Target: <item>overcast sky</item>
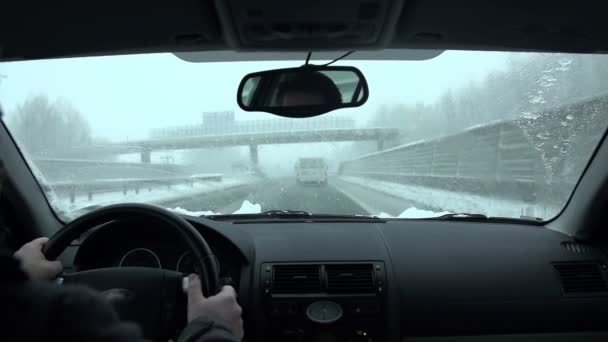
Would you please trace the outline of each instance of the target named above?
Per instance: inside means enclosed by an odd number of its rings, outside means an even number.
[[[63,59],[54,60],[4,63],[0,64],[0,104],[8,115],[29,96],[45,93],[51,100],[60,99],[68,101],[84,115],[90,123],[95,135],[117,141],[145,138],[151,128],[188,124],[200,124],[203,111],[235,110],[238,120],[275,117],[269,114],[240,112],[235,100],[237,87],[242,77],[249,72],[302,65],[301,61],[277,62],[251,62],[195,63],[184,61],[171,54],[122,56]],[[381,104],[394,104],[422,102],[431,102],[448,88],[455,88],[484,77],[490,71],[504,68],[508,54],[489,52],[459,52],[449,51],[431,60],[384,62],[343,61],[343,65],[349,64],[359,67],[367,78],[370,88],[369,102],[359,109],[337,111],[329,115],[350,115],[360,122],[366,122]]]
[[[270,69],[300,66],[304,61],[198,63],[186,62],[171,54],[138,55],[4,63],[0,63],[0,104],[9,117],[17,106],[30,96],[45,93],[52,101],[58,99],[69,102],[83,114],[91,125],[95,136],[118,141],[146,139],[151,129],[177,125],[202,124],[202,112],[235,110],[237,120],[277,118],[271,114],[241,112],[236,102],[236,90],[241,79],[247,73]],[[509,53],[448,51],[433,59],[420,61],[341,61],[335,65],[354,65],[360,68],[368,80],[370,95],[368,102],[360,108],[336,111],[325,115],[350,116],[360,125],[368,121],[381,105],[412,104],[418,102],[431,103],[447,89],[455,89],[481,79],[490,72],[505,68]],[[260,165],[269,173],[290,173],[298,157],[335,156],[346,143],[319,143],[313,144],[271,145],[259,147]],[[159,151],[152,154],[152,162],[162,162],[163,156],[170,155],[177,162],[188,162],[181,152]],[[121,160],[139,162],[139,154],[120,156]],[[242,158],[248,158],[248,148],[237,148]],[[203,151],[200,159],[214,159],[213,155]]]

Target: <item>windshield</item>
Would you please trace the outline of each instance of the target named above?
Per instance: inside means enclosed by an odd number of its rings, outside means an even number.
[[[299,210],[317,214],[375,215],[383,217],[432,217],[450,213],[470,213],[504,217],[552,219],[563,208],[606,128],[608,119],[608,56],[598,55],[447,51],[433,59],[418,61],[340,61],[334,64],[356,66],[365,74],[369,85],[369,100],[361,107],[334,111],[322,116],[305,119],[285,119],[270,114],[242,112],[235,101],[238,84],[246,73],[301,65],[303,61],[196,63],[184,61],[172,54],[130,55],[0,63],[0,101],[4,114],[2,120],[15,139],[54,210],[66,221],[102,205],[125,202],[149,203],[192,215],[253,213],[271,210]]]
[[[323,168],[325,165],[323,159],[315,158],[304,158],[299,160],[298,166],[301,168]]]

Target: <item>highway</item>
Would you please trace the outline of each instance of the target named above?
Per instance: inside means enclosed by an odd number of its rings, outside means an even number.
[[[336,178],[330,178],[328,186],[308,185],[302,185],[296,184],[295,177],[266,180],[259,183],[224,191],[217,192],[166,203],[163,204],[170,208],[179,207],[191,211],[204,211],[208,210],[220,213],[232,213],[238,210],[245,200],[255,204],[260,204],[262,211],[278,209],[302,210],[317,214],[344,214],[377,215],[381,212],[396,216],[404,210],[411,207],[421,207],[413,202],[390,196],[342,181]]]

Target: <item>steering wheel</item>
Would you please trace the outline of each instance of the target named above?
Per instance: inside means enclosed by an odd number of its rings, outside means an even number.
[[[122,319],[139,323],[146,338],[154,340],[173,340],[186,323],[186,297],[183,292],[187,286],[187,275],[174,271],[140,267],[110,267],[71,273],[62,275],[62,284],[72,283],[83,284],[100,291],[112,303]],[[55,260],[72,242],[90,229],[112,221],[128,219],[142,219],[153,220],[174,229],[179,237],[187,243],[193,255],[196,269],[200,271],[201,283],[205,296],[216,294],[220,288],[218,269],[212,252],[205,240],[191,224],[180,216],[161,208],[144,204],[116,204],[97,209],[85,214],[70,222],[52,236],[47,243],[43,252],[48,260]]]

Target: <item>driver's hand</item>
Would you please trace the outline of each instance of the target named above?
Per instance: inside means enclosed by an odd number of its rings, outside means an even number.
[[[200,316],[205,316],[211,319],[216,319],[228,325],[236,337],[241,340],[244,334],[243,323],[241,316],[242,310],[236,299],[236,292],[232,286],[223,286],[221,292],[216,295],[205,298],[202,293],[200,278],[192,273],[189,277],[188,300],[188,309],[187,318],[189,323]]]
[[[14,255],[21,263],[21,267],[31,280],[50,280],[55,278],[64,269],[60,261],[48,261],[42,252],[44,246],[49,239],[45,237],[41,237],[23,245],[20,249],[15,252]]]

